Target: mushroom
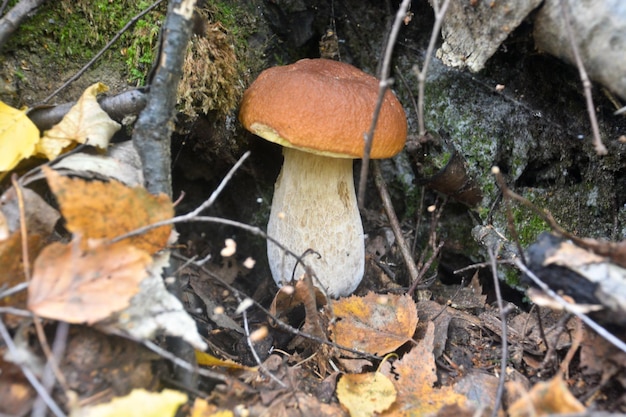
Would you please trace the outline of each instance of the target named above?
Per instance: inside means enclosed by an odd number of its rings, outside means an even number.
[[[267,140],[283,146],[284,162],[275,186],[267,233],[294,253],[304,256],[303,260],[315,273],[314,283],[333,297],[349,295],[356,289],[362,279],[364,271],[364,235],[355,193],[353,173],[353,158],[362,158],[364,150],[364,135],[369,130],[378,96],[379,80],[348,64],[325,59],[303,59],[293,64],[264,70],[245,92],[240,107],[239,119],[247,130]],[[388,158],[396,154],[404,147],[407,131],[406,116],[401,105],[392,92],[386,92],[374,135],[370,158]],[[303,275],[304,268],[272,242],[268,242],[267,253],[272,276],[279,286]]]

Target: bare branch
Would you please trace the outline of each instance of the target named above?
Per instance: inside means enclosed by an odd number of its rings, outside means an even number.
[[[365,135],[364,154],[362,160],[358,191],[358,204],[359,208],[363,208],[365,191],[368,173],[370,155],[375,129],[383,102],[387,88],[394,82],[389,77],[393,49],[396,42],[398,33],[406,15],[411,2],[411,0],[403,0],[396,14],[385,49],[383,62],[379,79],[379,93],[372,119],[369,131]]]
[[[563,18],[567,32],[583,86],[586,100],[588,114],[592,129],[594,146],[597,154],[601,156],[606,155],[608,151],[601,139],[591,91],[591,84],[581,58],[571,25],[569,11],[564,0],[560,0],[559,4],[562,12]]]

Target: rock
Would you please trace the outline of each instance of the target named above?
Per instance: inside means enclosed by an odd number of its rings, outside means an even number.
[[[624,99],[626,99],[626,44],[626,3],[622,0],[607,0],[599,2],[592,0],[571,0],[566,2],[569,8],[569,15],[573,32],[578,46],[581,59],[590,78],[603,84]],[[575,58],[572,50],[559,0],[546,0],[537,15],[534,24],[534,36],[537,48],[570,63],[575,65]]]

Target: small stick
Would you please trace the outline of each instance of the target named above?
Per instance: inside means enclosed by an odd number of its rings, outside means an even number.
[[[569,13],[564,0],[560,0],[559,3],[568,36],[579,72],[586,99],[587,109],[590,122],[593,134],[593,142],[597,155],[601,156],[606,155],[608,151],[601,139],[596,114],[594,108],[594,104],[591,92],[591,84],[581,58],[577,44],[575,40],[573,31],[571,24]]]
[[[364,154],[362,160],[358,191],[358,204],[359,208],[363,208],[365,191],[369,167],[370,153],[376,126],[387,88],[394,81],[389,78],[391,59],[394,46],[396,42],[398,33],[406,15],[411,2],[411,0],[403,0],[397,11],[389,36],[385,49],[383,63],[381,69],[378,98],[373,115],[370,129],[365,135]]]
[[[417,285],[419,273],[418,269],[413,258],[411,249],[404,238],[400,224],[395,212],[384,180],[380,168],[378,161],[373,161],[374,179],[380,195],[384,208],[402,255],[413,285]]]
[[[21,363],[15,364],[19,366],[22,372],[31,385],[43,400],[53,414],[57,417],[66,417],[65,413],[60,408],[51,397],[46,390],[41,384],[31,369]],[[14,357],[19,357],[20,355],[17,348],[12,339],[0,315],[0,336],[4,342],[10,354]]]
[[[605,339],[626,354],[626,343],[619,339],[586,315],[580,312],[578,308],[568,302],[555,292],[529,269],[518,259],[513,259],[516,266],[548,295],[564,308],[565,310],[579,318],[599,335]]]
[[[502,400],[506,378],[506,371],[508,355],[508,328],[506,320],[507,312],[504,306],[497,273],[497,252],[499,251],[499,247],[495,249],[489,247],[487,248],[491,264],[493,281],[496,295],[501,323],[501,343],[502,347],[501,364],[498,387],[497,389],[495,401],[491,416],[496,417],[498,416]]]

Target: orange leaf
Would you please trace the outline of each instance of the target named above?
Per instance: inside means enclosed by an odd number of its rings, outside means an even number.
[[[398,392],[396,402],[387,410],[379,415],[389,417],[420,416],[435,413],[447,404],[454,404],[463,405],[466,398],[449,387],[433,388],[433,384],[437,381],[436,368],[433,351],[434,337],[434,325],[431,321],[427,326],[424,338],[399,361],[394,362],[393,368],[385,363],[381,372],[392,380]]]
[[[174,212],[170,199],[163,194],[154,196],[142,187],[130,188],[116,181],[105,182],[97,181],[88,181],[78,178],[68,178],[51,169],[43,167],[49,184],[61,207],[61,211],[67,223],[67,229],[75,234],[80,234],[85,243],[90,239],[111,239],[147,225],[171,218]],[[128,243],[151,254],[163,249],[171,233],[171,225],[152,229],[141,235],[129,238]]]
[[[557,375],[549,381],[536,383],[528,394],[521,397],[512,404],[508,410],[510,417],[517,417],[529,415],[529,411],[536,416],[540,416],[557,414],[580,413],[585,413],[586,407],[582,404],[571,394],[561,376]]]
[[[370,292],[364,297],[353,296],[339,300],[333,304],[333,312],[338,319],[332,328],[332,339],[337,344],[373,354],[383,355],[393,351],[411,339],[415,331],[418,319],[416,305],[410,296],[386,295],[380,295]]]
[[[151,258],[147,253],[132,246],[125,242],[120,242],[112,245],[104,244],[85,251],[81,250],[76,242],[68,244],[54,243],[45,248],[35,261],[33,277],[28,290],[28,308],[38,315],[72,323],[93,323],[103,319],[127,307],[131,299],[139,290],[139,284],[148,275],[146,268],[151,262]]]

